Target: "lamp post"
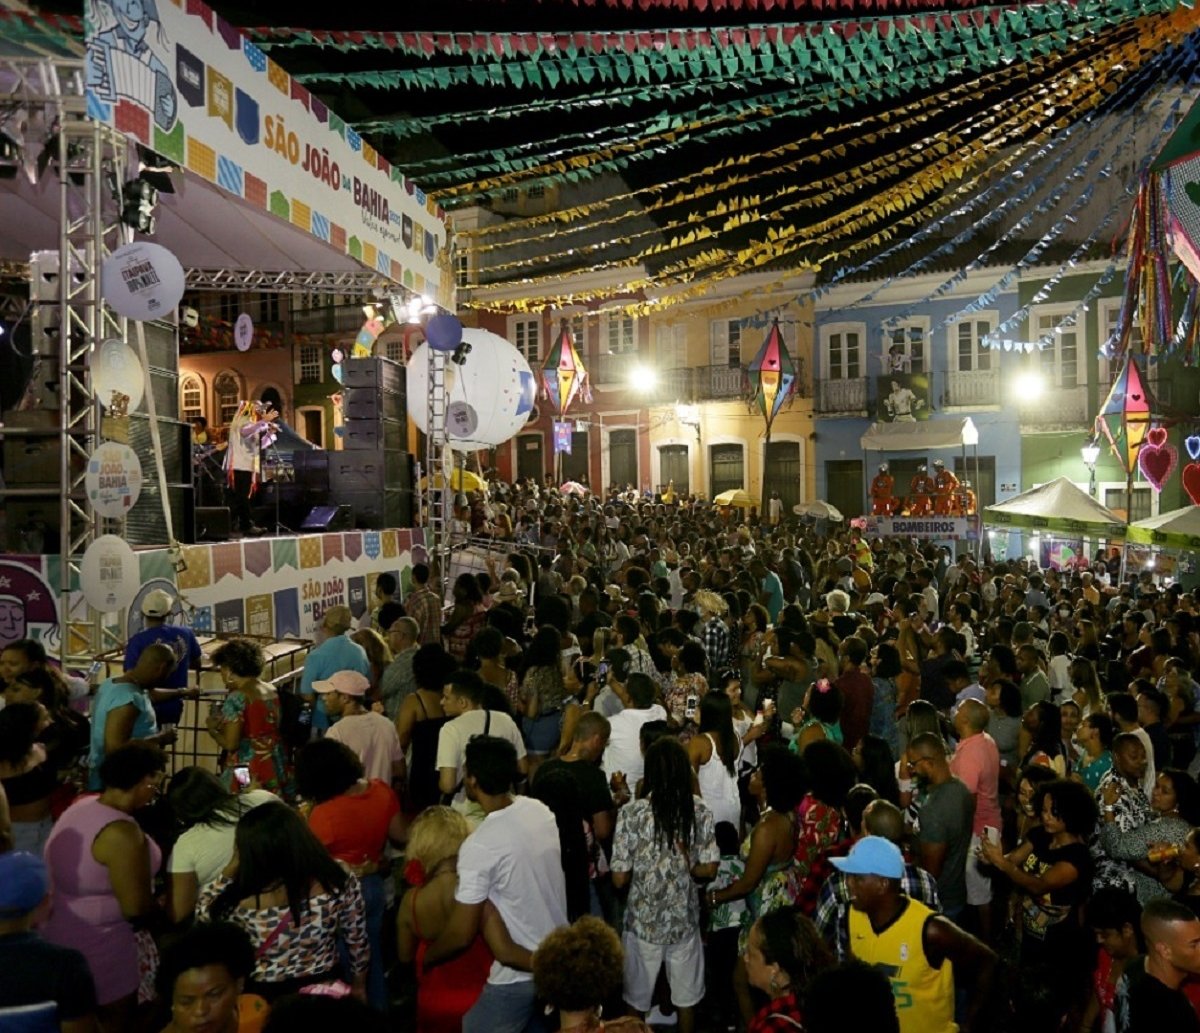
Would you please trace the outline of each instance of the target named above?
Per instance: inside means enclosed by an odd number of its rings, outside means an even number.
[[[1100,448],[1094,436],[1086,441],[1080,450],[1082,460],[1089,470],[1089,493],[1094,499],[1096,496],[1096,466],[1100,452]]]

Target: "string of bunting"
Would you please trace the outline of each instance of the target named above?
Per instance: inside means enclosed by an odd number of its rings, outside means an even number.
[[[852,13],[907,9],[919,9],[927,5],[923,0],[570,0],[571,6],[599,7],[630,10],[671,9],[703,13],[710,10],[782,12],[788,10],[799,12],[841,10]],[[952,0],[953,6],[966,9],[975,6],[975,0]],[[566,6],[566,0],[538,0],[544,6]]]
[[[1064,62],[1052,82],[1037,85],[1038,92],[1048,95],[1053,104],[1013,103],[1008,120],[1002,120],[998,112],[991,112],[983,121],[994,126],[979,138],[950,151],[912,177],[891,186],[880,193],[812,226],[768,228],[765,240],[753,244],[739,252],[727,275],[735,275],[731,269],[754,268],[801,248],[819,244],[836,236],[848,236],[891,215],[896,215],[925,198],[937,195],[948,182],[960,178],[972,167],[991,159],[990,149],[1013,136],[1017,127],[1026,132],[1045,121],[1045,108],[1071,110],[1072,105],[1096,104],[1099,91],[1093,91],[1091,83],[1083,83],[1070,62]],[[679,279],[691,279],[704,269],[727,265],[733,256],[728,251],[710,250],[659,270],[653,282],[660,285]],[[1117,64],[1137,62],[1137,42],[1111,47],[1104,60],[1089,59],[1096,76],[1101,83]],[[518,281],[527,288],[553,278],[526,277]],[[612,268],[629,265],[635,260],[626,259],[592,268]],[[653,285],[649,282],[634,281],[623,289]]]
[[[696,281],[693,287],[671,297],[672,302],[700,295],[717,279],[735,275],[749,268],[754,268],[795,251],[804,241],[782,240],[770,233],[768,240],[736,255],[737,263],[709,276],[699,278],[703,260],[708,257],[711,264],[712,255],[700,255],[701,262],[694,262],[687,272],[687,278]],[[1143,57],[1157,45],[1164,36],[1179,35],[1188,28],[1187,18],[1170,17],[1154,25],[1147,24],[1137,44],[1127,45],[1117,53],[1117,61],[1130,62],[1133,68],[1140,67]],[[896,223],[821,260],[826,261],[830,258],[871,247],[894,237],[898,227],[912,222],[911,217],[905,217]],[[611,297],[621,292],[627,292],[637,285],[621,284],[619,289],[593,292],[593,298]],[[642,310],[656,307],[654,302],[630,303],[626,308]],[[878,221],[878,217],[869,213],[865,221],[869,224]],[[540,307],[539,299],[530,299],[529,308]],[[962,193],[956,191],[945,200],[951,203]],[[887,203],[881,203],[885,214],[892,214],[896,209],[889,210]],[[729,255],[719,254],[716,261],[729,261]],[[960,169],[955,178],[961,177],[964,171]],[[1108,65],[1113,64],[1111,52]],[[571,300],[580,300],[576,294]]]
[[[659,294],[658,298],[645,301],[632,301],[622,307],[625,311],[647,312],[686,300],[699,298],[708,291],[714,282],[737,275],[795,251],[802,242],[772,239],[738,254],[737,261],[706,277],[698,277],[692,271],[691,286],[670,295]],[[844,256],[873,247],[894,237],[899,230],[924,214],[923,210],[900,217],[868,238],[856,241],[822,260]],[[949,191],[926,207],[935,209],[951,204],[978,185],[978,180],[965,182],[958,188]],[[618,290],[600,290],[590,293],[593,299],[607,298],[641,286],[636,284],[623,284]],[[1134,46],[1110,56],[1110,61],[1135,61],[1139,54],[1138,47]],[[530,297],[527,308],[540,308],[547,301]],[[582,300],[579,294],[563,297],[568,304]],[[1147,25],[1146,32],[1168,31],[1168,25],[1157,30]],[[865,221],[874,222],[875,218],[868,214]],[[769,251],[766,255],[761,253],[764,247]]]
[[[860,34],[877,34],[883,37],[895,32],[928,32],[943,29],[982,29],[986,21],[999,28],[1003,20],[1020,32],[1028,24],[1041,29],[1071,17],[1073,4],[1048,3],[1021,9],[1012,5],[983,3],[969,11],[874,15],[862,20],[830,19],[800,23],[751,23],[730,27],[687,27],[605,31],[468,32],[345,31],[262,25],[246,31],[263,50],[316,47],[345,53],[378,50],[419,58],[464,57],[476,63],[492,57],[558,55],[574,60],[584,55],[688,52],[707,48],[745,52],[792,47],[797,40],[831,31],[848,43]]]
[[[848,157],[850,149],[876,142],[877,133],[863,133],[850,140],[838,152],[848,166],[820,179],[801,178],[788,186],[774,189],[769,198],[773,205],[766,206],[762,195],[735,195],[718,203],[706,212],[691,212],[684,218],[596,243],[571,246],[572,255],[578,256],[619,245],[628,246],[640,238],[668,236],[668,242],[656,244],[642,253],[642,257],[685,246],[746,224],[752,211],[762,216],[783,210],[782,200],[800,194],[815,203],[858,189],[864,182],[875,183],[881,176],[926,163],[930,153],[944,153],[975,125],[969,118],[957,127],[940,133],[937,139],[916,140],[901,151],[879,155],[864,162],[855,162]],[[521,257],[509,262],[488,264],[489,274],[554,261],[558,254]],[[824,152],[817,152],[769,170],[771,175],[825,161]],[[728,177],[724,182],[707,184],[704,193],[712,193],[726,187],[752,182],[767,172]],[[645,215],[680,203],[680,196],[649,204],[633,215]],[[523,241],[506,241],[481,248],[488,251],[536,241],[541,238],[527,238]],[[977,99],[970,95],[941,105],[941,112],[946,113],[956,106]],[[598,222],[565,228],[560,236],[597,228]],[[724,222],[717,230],[702,224],[712,218],[725,218]],[[1012,95],[1011,84],[1001,81],[996,85],[1007,97]],[[924,114],[915,114],[911,122],[915,125],[925,120]],[[841,128],[824,131],[823,137],[841,132]],[[566,242],[555,239],[560,251],[566,249]],[[1028,74],[1028,70],[1018,68],[1011,75]],[[669,237],[674,232],[684,232],[683,237]],[[975,117],[979,121],[988,117],[986,113]],[[892,128],[902,127],[907,123],[895,123]]]
[[[577,181],[605,172],[620,172],[634,162],[658,158],[688,143],[702,139],[707,142],[752,131],[759,124],[768,124],[787,115],[767,115],[760,120],[745,120],[726,126],[718,126],[703,136],[693,133],[673,133],[655,148],[643,147],[637,153],[612,156],[611,152],[601,151],[587,159],[578,157],[569,162],[553,162],[548,167],[532,170],[537,177],[531,180],[517,174],[507,174],[434,192],[441,202],[450,206],[480,199],[496,189],[501,189],[518,182],[533,182],[550,183],[563,179]],[[887,77],[885,91],[898,93],[919,87],[922,81],[920,72],[914,70],[911,75],[899,70]],[[1142,24],[1143,19],[1109,30],[1098,42],[1097,46],[1108,46],[1131,32],[1130,26]],[[1045,61],[1072,59],[1078,60],[1078,56],[1067,52],[1054,52],[1036,60]],[[816,104],[812,110],[838,110],[837,100],[830,99],[826,104]],[[1025,64],[1004,69],[1010,72],[1028,70]],[[1088,79],[1092,75],[1085,66],[1079,73]]]
[[[483,174],[508,174],[493,181],[498,185],[515,182],[519,175],[544,168],[547,164],[583,154],[593,158],[625,151],[636,157],[654,153],[647,149],[657,142],[671,139],[679,132],[694,133],[704,127],[735,121],[742,133],[783,118],[797,118],[839,102],[859,103],[865,92],[869,97],[878,89],[922,83],[926,88],[967,71],[978,73],[1002,62],[993,54],[980,53],[977,59],[934,63],[932,74],[928,65],[919,64],[906,71],[896,67],[877,69],[873,76],[851,85],[839,82],[801,84],[762,96],[708,102],[693,110],[669,115],[659,112],[643,120],[621,124],[617,135],[605,141],[604,150],[594,151],[596,137],[612,136],[613,128],[555,136],[552,142],[534,140],[478,152],[462,152],[401,165],[408,176],[420,180],[427,189],[437,194],[439,184],[463,180],[464,175],[476,180]],[[1101,19],[1079,26],[1080,30],[1095,34],[1111,22]],[[798,103],[800,98],[813,97],[809,107]],[[758,120],[743,117],[755,113],[763,114]],[[450,167],[446,172],[431,170]]]
[[[962,205],[928,223],[916,233],[869,257],[859,264],[838,269],[823,283],[796,299],[798,304],[815,303],[848,277],[859,275],[937,233],[950,222],[965,217],[985,205],[989,209],[947,242],[920,257],[901,272],[884,278],[871,291],[831,312],[845,313],[871,301],[898,279],[916,274],[954,251],[977,233],[1000,219],[1007,210],[1023,203],[1039,192],[1061,164],[1095,133],[1105,129],[1100,116],[1125,107],[1128,103],[1126,95],[1136,93],[1145,81],[1160,84],[1154,92],[1139,98],[1129,115],[1139,121],[1150,116],[1168,100],[1175,83],[1185,84],[1196,65],[1197,50],[1190,39],[1163,52],[1132,76],[1098,108],[1045,144],[1015,171],[973,196]],[[1067,141],[1072,141],[1044,170],[1042,174],[1030,180],[1027,173]],[[764,308],[745,320],[752,326],[766,325],[774,310]],[[1026,184],[1018,193],[998,204],[991,203],[995,197],[1019,183]],[[1166,131],[1181,102],[1177,97],[1170,108],[1162,130]]]

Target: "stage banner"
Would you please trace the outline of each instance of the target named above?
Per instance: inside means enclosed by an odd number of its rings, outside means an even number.
[[[976,540],[979,536],[978,517],[886,517],[866,516],[862,518],[867,537],[889,537],[893,536],[937,540]]]
[[[133,4],[103,0],[85,2],[87,114],[229,193],[296,226],[392,280],[451,306],[452,276],[447,263],[439,263],[448,238],[444,212],[344,122],[241,33],[199,0],[170,0]]]
[[[191,626],[198,634],[237,633],[314,638],[325,611],[332,605],[348,605],[358,615],[368,609],[368,589],[381,573],[391,573],[402,585],[410,585],[413,550],[424,542],[422,530],[389,535],[394,544],[405,546],[392,558],[370,557],[364,552],[353,560],[343,555],[315,568],[246,566],[232,562],[233,550],[241,550],[242,543],[186,546],[183,553],[188,569],[175,574],[166,549],[137,551],[142,581],[125,612],[125,626],[112,630],[123,639],[142,628],[141,601],[151,592],[160,588],[182,599],[167,620],[180,624],[189,613]],[[61,632],[59,597],[54,588],[58,575],[58,557],[0,555],[0,650],[25,636],[42,640],[52,652],[59,647]],[[83,601],[77,585],[71,595],[73,613],[79,614]],[[301,537],[300,543],[315,542],[319,553],[321,535]],[[161,576],[146,576],[147,569],[168,571]]]

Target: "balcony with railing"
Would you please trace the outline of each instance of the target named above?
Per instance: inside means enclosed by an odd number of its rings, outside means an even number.
[[[944,404],[947,409],[975,409],[999,405],[1001,400],[1000,395],[1000,378],[998,370],[949,371],[946,375],[946,391]]]
[[[1022,429],[1039,430],[1066,429],[1082,429],[1092,420],[1088,410],[1088,395],[1086,385],[1061,387],[1048,385],[1044,390],[1036,395],[1022,395],[1014,399],[1018,407]]]
[[[829,415],[838,414],[861,414],[867,411],[869,406],[868,391],[868,379],[864,377],[837,379],[822,379],[817,382],[817,393],[815,411],[819,414]]]

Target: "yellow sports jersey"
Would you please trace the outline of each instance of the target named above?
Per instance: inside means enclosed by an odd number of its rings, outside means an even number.
[[[855,957],[886,974],[891,982],[901,1033],[957,1033],[958,1027],[954,1020],[955,991],[952,964],[946,959],[938,970],[931,967],[923,949],[923,930],[926,920],[935,913],[922,903],[909,899],[906,908],[889,927],[876,934],[864,912],[852,908],[849,919],[850,949]]]

